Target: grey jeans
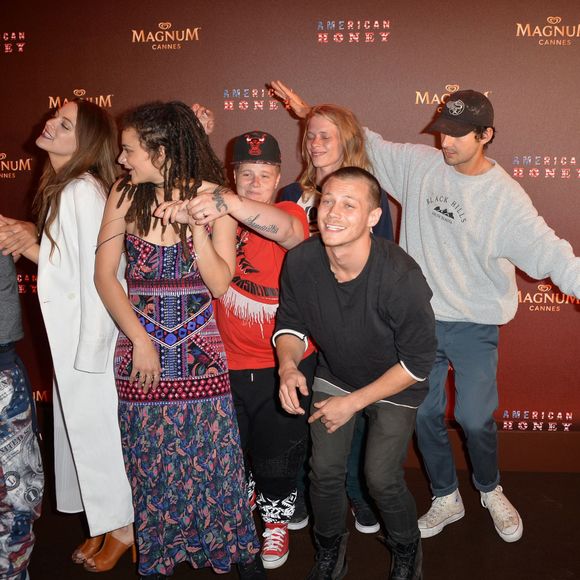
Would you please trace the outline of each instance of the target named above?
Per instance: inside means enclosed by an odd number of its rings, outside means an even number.
[[[364,469],[369,491],[378,508],[388,535],[396,542],[404,544],[412,543],[420,537],[417,524],[417,516],[415,502],[406,485],[403,466],[407,455],[408,445],[415,426],[416,409],[385,403],[375,403],[361,411],[369,417]],[[331,434],[327,433],[326,429],[319,420],[311,424],[312,447],[311,466],[311,500],[314,516],[314,528],[316,533],[325,537],[338,536],[346,531],[347,499],[345,489],[345,480],[356,415],[350,421]],[[326,393],[314,392],[312,403],[329,398]]]

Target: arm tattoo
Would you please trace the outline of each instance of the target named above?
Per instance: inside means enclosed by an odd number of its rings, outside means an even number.
[[[278,233],[279,229],[276,224],[264,225],[257,223],[257,219],[259,218],[260,214],[256,214],[255,216],[247,218],[244,222],[245,225],[258,232],[270,233],[274,233],[274,234]]]
[[[217,211],[221,213],[223,208],[224,213],[228,213],[228,207],[223,198],[223,191],[229,191],[229,188],[222,186],[218,186],[214,191],[212,195],[213,200],[214,200]]]

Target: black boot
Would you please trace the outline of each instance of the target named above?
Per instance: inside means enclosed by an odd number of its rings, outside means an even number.
[[[315,564],[308,575],[306,580],[339,580],[345,577],[348,569],[346,559],[346,549],[349,532],[330,538],[324,537],[315,533],[315,541],[316,549]]]
[[[267,575],[263,565],[262,559],[258,553],[255,558],[251,562],[247,563],[238,563],[237,567],[238,569],[239,576],[241,580],[258,580],[267,579]]]
[[[422,553],[421,540],[419,539],[414,542],[407,544],[400,544],[388,539],[386,543],[391,549],[391,570],[389,580],[422,580]]]

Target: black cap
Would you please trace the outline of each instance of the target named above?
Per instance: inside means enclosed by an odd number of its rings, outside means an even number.
[[[233,159],[232,163],[263,163],[277,165],[281,165],[281,155],[279,146],[277,140],[271,135],[263,131],[252,131],[243,134],[235,138],[233,146]]]
[[[427,132],[438,132],[455,137],[460,137],[466,135],[472,131],[477,127],[493,127],[494,117],[493,106],[487,97],[483,94],[479,92],[471,90],[462,90],[451,94],[447,100],[440,114],[427,128]]]

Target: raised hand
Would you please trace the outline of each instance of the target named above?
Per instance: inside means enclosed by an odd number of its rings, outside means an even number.
[[[311,108],[298,94],[279,80],[273,80],[270,85],[277,97],[283,100],[286,107],[291,109],[297,117],[304,119],[306,117]]]
[[[195,103],[190,107],[195,114],[202,125],[207,135],[209,135],[213,132],[215,125],[215,117],[214,112],[199,103]]]

